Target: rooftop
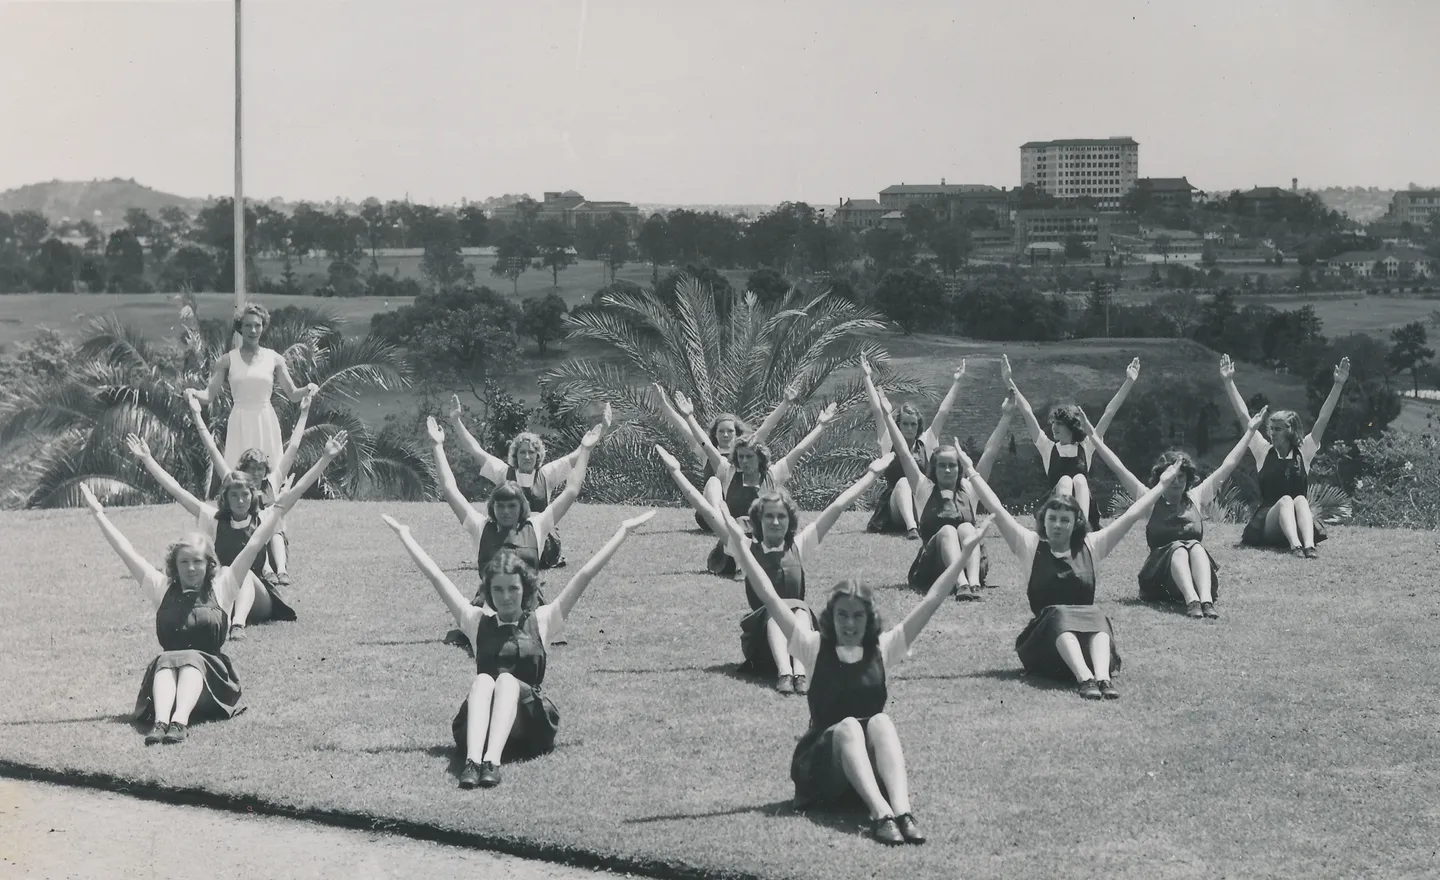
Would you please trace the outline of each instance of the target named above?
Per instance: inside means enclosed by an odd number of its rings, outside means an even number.
[[[892,185],[882,190],[880,194],[955,194],[971,192],[1000,192],[995,186],[980,184],[931,184],[911,185],[903,184]]]
[[[1047,141],[1033,141],[1022,144],[1021,149],[1067,146],[1098,146],[1131,145],[1138,146],[1138,142],[1128,135],[1103,139],[1070,139]]]
[[[848,199],[836,210],[881,210],[882,206],[877,200],[867,199]]]
[[[1374,262],[1390,258],[1402,261],[1416,261],[1433,262],[1433,258],[1423,251],[1407,248],[1397,248],[1399,249],[1381,250],[1349,251],[1331,258],[1328,262],[1348,263],[1353,262]]]
[[[1153,178],[1141,178],[1136,181],[1137,187],[1144,187],[1154,191],[1184,191],[1197,189],[1185,177],[1173,178]]]

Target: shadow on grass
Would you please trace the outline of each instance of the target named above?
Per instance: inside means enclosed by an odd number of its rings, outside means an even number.
[[[774,818],[793,817],[805,818],[817,825],[852,834],[865,823],[866,813],[862,807],[845,805],[831,809],[814,807],[797,808],[793,800],[788,799],[770,803],[735,807],[728,809],[690,813],[663,814],[624,820],[624,824],[647,824],[661,822],[716,818],[750,814],[758,814]]]
[[[1173,601],[1152,601],[1132,596],[1116,600],[1118,604],[1128,607],[1145,608],[1163,614],[1184,616],[1185,610],[1185,604]]]
[[[0,722],[0,727],[31,726],[93,723],[100,722],[121,723],[136,727],[133,714],[128,713],[120,715],[101,715],[78,718],[44,719],[29,719]]]
[[[399,640],[382,640],[358,641],[353,644],[360,646],[383,646],[387,647],[398,646],[404,646],[425,645],[441,643],[441,640],[433,638],[420,638],[422,639]]]

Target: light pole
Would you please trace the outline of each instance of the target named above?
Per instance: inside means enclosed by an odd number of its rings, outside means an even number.
[[[241,0],[234,0],[234,34],[235,40],[234,63],[234,181],[233,216],[234,232],[234,295],[235,311],[237,318],[245,304],[245,288],[246,282],[245,215],[243,191],[242,134],[242,58],[241,43],[242,7]],[[231,340],[235,348],[240,344],[238,332]]]

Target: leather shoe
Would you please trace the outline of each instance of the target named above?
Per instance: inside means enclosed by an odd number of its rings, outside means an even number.
[[[897,824],[894,816],[885,816],[872,821],[872,834],[877,841],[890,845],[903,845],[906,841]]]
[[[926,842],[926,837],[920,830],[912,814],[907,812],[894,818],[898,828],[907,842],[913,844],[922,844]]]
[[[479,784],[483,787],[490,788],[498,785],[501,781],[499,766],[491,762],[483,762],[480,767],[479,776]]]
[[[462,789],[473,789],[479,785],[480,775],[480,768],[473,760],[467,760],[459,778],[459,787]]]

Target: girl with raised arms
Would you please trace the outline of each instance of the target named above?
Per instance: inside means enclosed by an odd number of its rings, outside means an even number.
[[[1111,680],[1111,670],[1118,671],[1122,661],[1115,646],[1111,621],[1094,605],[1098,582],[1098,565],[1141,518],[1146,516],[1180,468],[1178,461],[1165,469],[1154,487],[1140,497],[1124,514],[1100,531],[1091,531],[1074,496],[1054,494],[1037,510],[1034,530],[1024,527],[1009,514],[965,453],[956,446],[965,474],[978,498],[995,514],[996,525],[1017,559],[1027,568],[1027,596],[1034,617],[1016,639],[1016,651],[1027,674],[1078,682],[1080,696],[1089,699],[1120,697]],[[1091,435],[1097,449],[1104,441]]]
[[[1265,409],[1249,420],[1246,431],[1218,468],[1198,483],[1195,463],[1185,451],[1173,450],[1162,453],[1151,468],[1150,478],[1153,484],[1174,464],[1180,467],[1164,488],[1147,521],[1146,538],[1150,553],[1138,574],[1139,596],[1149,602],[1183,601],[1188,618],[1219,618],[1215,605],[1219,594],[1218,565],[1202,543],[1204,534],[1203,511],[1242,459],[1252,437],[1264,419]],[[1148,490],[1103,443],[1096,450],[1132,498],[1142,497]],[[1082,426],[1087,435],[1094,434],[1094,429],[1082,415]]]
[[[921,474],[927,471],[930,457],[940,446],[940,438],[958,396],[961,383],[966,371],[966,360],[954,371],[952,384],[942,400],[928,428],[922,431],[922,417],[919,409],[912,403],[903,403],[895,413],[894,420],[897,424],[902,442],[897,446],[892,431],[888,429],[881,407],[881,397],[874,389],[870,363],[862,356],[861,368],[866,380],[867,395],[877,428],[880,455],[904,447],[909,451]],[[876,503],[866,531],[878,533],[903,533],[908,540],[917,540],[922,537],[916,521],[917,510],[923,507],[914,501],[915,481],[908,476],[901,457],[897,455],[884,474],[885,486]]]
[[[546,669],[546,643],[559,638],[568,616],[578,599],[630,533],[655,515],[653,510],[624,522],[612,538],[578,570],[551,604],[537,605],[538,580],[535,569],[512,549],[501,549],[481,567],[481,592],[487,601],[467,600],[411,535],[408,528],[387,515],[382,518],[396,532],[415,562],[437,591],[475,651],[476,675],[451,727],[458,752],[466,760],[459,778],[459,788],[492,787],[501,782],[500,767],[503,761],[542,754],[552,750],[560,719],[557,708],[542,690]]]
[[[727,515],[726,523],[742,567],[789,644],[789,652],[810,669],[812,679],[808,695],[811,724],[792,752],[791,771],[797,808],[834,806],[858,796],[868,810],[874,839],[887,844],[922,843],[926,840],[913,815],[909,794],[909,780],[901,745],[893,720],[885,713],[890,672],[907,658],[909,650],[939,606],[947,600],[966,561],[989,527],[987,516],[962,548],[962,555],[939,575],[920,603],[898,625],[884,630],[870,588],[850,579],[836,584],[819,619],[818,631],[798,625],[788,603],[777,593],[765,568],[755,558],[743,526]]]
[[[347,432],[339,431],[327,441],[324,454],[311,469],[277,498],[274,505],[266,507],[261,504],[261,487],[243,471],[231,470],[223,478],[217,505],[202,501],[187,490],[155,460],[146,441],[131,433],[126,438],[127,447],[152,477],[196,519],[196,528],[209,542],[221,565],[233,568],[243,549],[260,529],[262,512],[273,510],[279,521],[320,477],[333,459],[345,449]],[[230,615],[231,639],[240,641],[248,624],[277,620],[292,621],[296,619],[295,611],[283,600],[277,585],[266,578],[265,557],[261,553],[235,571],[245,573],[238,583],[233,605],[223,606]],[[279,526],[268,531],[267,542]]]
[[[1136,381],[1140,370],[1140,358],[1134,358],[1127,368],[1125,380],[1102,414],[1091,437],[1082,435],[1080,418],[1084,413],[1077,404],[1063,404],[1052,407],[1049,416],[1050,434],[1046,434],[1029,403],[1015,384],[1008,356],[1002,356],[1002,377],[1017,400],[1022,415],[1030,428],[1034,444],[1041,457],[1053,493],[1073,496],[1086,516],[1090,529],[1098,531],[1100,522],[1099,507],[1090,490],[1088,476],[1096,453],[1095,440],[1102,439]]]
[[[1243,531],[1241,541],[1247,546],[1288,548],[1296,557],[1313,558],[1318,557],[1317,544],[1328,538],[1323,524],[1315,518],[1308,499],[1308,474],[1350,371],[1350,363],[1347,356],[1334,368],[1332,389],[1323,403],[1310,432],[1301,437],[1303,428],[1299,414],[1288,409],[1270,413],[1266,422],[1268,438],[1257,433],[1250,436],[1250,450],[1255,460],[1262,502]],[[1246,403],[1234,383],[1235,364],[1226,354],[1220,360],[1220,373],[1227,396],[1238,418],[1246,422],[1251,418]]]
[[[761,490],[746,514],[756,537],[749,539],[750,551],[766,572],[773,589],[789,606],[795,627],[814,630],[817,620],[806,602],[806,564],[842,513],[872,485],[891,460],[889,455],[872,462],[864,476],[841,494],[811,524],[799,529],[798,509],[787,491],[780,489]],[[763,602],[754,582],[746,577],[746,597],[751,609],[741,621],[741,650],[750,671],[756,675],[776,675],[775,689],[782,694],[808,693],[807,667],[788,651],[788,639]],[[685,478],[675,457],[658,444],[655,451],[668,468],[672,478],[697,512],[704,516],[717,534],[729,534],[722,515]],[[727,548],[734,559],[737,547],[732,542]]]

